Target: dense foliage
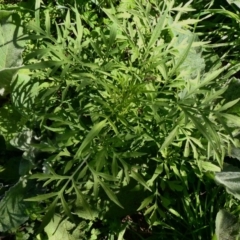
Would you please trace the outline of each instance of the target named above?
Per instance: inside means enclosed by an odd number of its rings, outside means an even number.
[[[27,0],[23,1],[0,1],[0,199],[0,237],[20,239],[119,239],[220,239],[235,239],[240,235],[238,222],[240,191],[238,184],[240,179],[239,160],[240,95],[238,91],[238,38],[240,1],[190,1],[185,3],[175,0],[151,0],[53,1]]]

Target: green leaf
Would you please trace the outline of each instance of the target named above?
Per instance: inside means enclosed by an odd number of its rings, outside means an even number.
[[[10,17],[0,20],[0,77],[0,88],[4,88],[4,95],[10,92],[10,84],[13,78],[16,74],[19,68],[22,64],[22,50],[23,52],[25,42],[18,39],[23,36],[23,27],[21,26],[21,22],[20,18],[18,14],[15,13],[8,16]],[[7,14],[5,10],[2,14],[5,15]]]
[[[80,157],[83,151],[99,133],[106,125],[106,121],[108,120],[104,120],[100,122],[93,126],[93,127],[84,140],[78,150],[75,156],[75,159]]]
[[[36,0],[35,3],[35,17],[36,25],[39,26],[40,26],[40,12],[41,4],[41,0]]]
[[[203,169],[207,171],[218,172],[222,171],[221,170],[221,168],[210,162],[204,161],[200,161],[200,164]]]
[[[117,34],[117,25],[116,24],[112,24],[110,28],[110,34],[108,43],[108,47],[110,50],[110,47],[114,44]]]
[[[239,236],[240,238],[239,232],[240,226],[238,222],[238,219],[232,214],[223,209],[217,213],[216,222],[216,235],[218,240],[234,240],[238,239]]]
[[[149,196],[143,200],[140,206],[137,210],[138,211],[142,210],[143,209],[149,205],[153,200],[155,196],[153,195],[151,195]]]
[[[71,235],[71,231],[75,226],[76,225],[72,223],[67,220],[64,220],[59,216],[55,214],[51,220],[44,229],[48,237],[48,240],[58,240],[62,239],[71,240],[78,240],[73,236]]]
[[[42,217],[42,221],[40,227],[38,229],[36,234],[37,234],[41,233],[43,229],[47,226],[53,217],[55,212],[56,205],[58,200],[58,198],[57,196],[48,208],[47,208],[45,212],[46,212],[43,218]]]
[[[209,73],[209,72],[205,74],[205,76],[203,80],[198,84],[197,84],[192,88],[190,90],[185,97],[187,97],[194,93],[196,93],[197,90],[205,86],[213,83],[213,80],[217,78],[222,72],[228,68],[228,64],[227,66],[221,68]]]
[[[38,174],[34,174],[29,177],[29,179],[38,179],[39,181],[48,179],[52,177],[52,175],[50,174],[40,173],[36,173]]]
[[[108,186],[103,182],[99,180],[99,183],[109,198],[111,200],[117,205],[122,208],[124,208],[119,201],[116,196]]]
[[[224,111],[230,108],[236,104],[240,99],[239,97],[238,99],[231,101],[227,103],[221,107],[216,110],[218,112]]]
[[[17,228],[26,221],[28,220],[28,216],[26,213],[27,204],[23,202],[24,194],[26,193],[27,189],[24,182],[20,181],[17,184],[12,187],[6,192],[4,197],[1,199],[0,204],[0,212],[1,216],[0,221],[0,232],[6,232],[14,228]]]
[[[213,147],[214,145],[214,143],[211,137],[207,132],[206,129],[196,117],[191,114],[182,107],[182,109],[187,117],[189,117],[192,121],[196,127],[203,135],[212,145]]]
[[[142,185],[150,191],[152,191],[147,185],[143,178],[140,174],[133,170],[131,170],[131,175],[130,176],[135,179],[138,183]]]
[[[20,68],[25,69],[33,69],[31,70],[38,69],[36,70],[43,69],[53,67],[59,66],[59,67],[64,63],[62,59],[62,61],[54,61],[50,60],[48,61],[44,61],[37,63],[35,63],[23,66],[23,67]]]
[[[80,45],[82,41],[83,33],[83,28],[81,20],[81,17],[77,9],[77,7],[76,7],[74,8],[73,9],[74,13],[75,11],[76,17],[76,21],[77,33],[77,37],[76,35],[77,39],[77,43]]]
[[[240,183],[239,185],[240,179],[240,169],[236,167],[234,167],[230,165],[225,164],[223,169],[222,171],[215,174],[215,181],[219,184],[225,187],[228,193],[232,194],[235,197],[239,199],[240,199]]]
[[[182,54],[178,57],[176,62],[173,67],[169,73],[169,77],[171,77],[181,65],[187,57],[188,55],[194,40],[194,36],[191,36],[191,39],[188,44],[185,48],[183,52],[180,53]]]
[[[48,35],[51,35],[51,21],[49,11],[47,8],[45,11],[45,23],[46,31]]]
[[[185,144],[185,146],[183,156],[185,157],[189,157],[190,152],[189,141],[188,139]]]
[[[74,221],[74,220],[68,205],[64,197],[64,195],[65,194],[61,193],[60,197],[63,208],[67,216],[73,221]]]
[[[160,149],[161,150],[168,147],[173,141],[176,136],[177,136],[179,128],[179,126],[176,126],[169,134],[162,145]]]
[[[167,21],[166,21],[167,19],[168,9],[165,9],[164,14],[162,15],[160,15],[160,20],[159,18],[158,22],[155,27],[151,35],[151,37],[148,44],[146,52],[148,52],[150,48],[154,45],[159,38],[161,33],[164,28]]]
[[[54,192],[50,193],[44,194],[29,198],[23,200],[26,201],[42,201],[53,197],[58,195],[60,193],[56,192]]]

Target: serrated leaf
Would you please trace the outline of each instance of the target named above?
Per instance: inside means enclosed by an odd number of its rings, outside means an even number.
[[[83,195],[78,188],[75,182],[76,181],[73,181],[73,185],[77,196],[77,200],[75,212],[79,217],[86,219],[93,220],[97,217],[97,213],[91,209],[88,203],[85,199]]]
[[[151,37],[148,44],[147,49],[146,53],[147,52],[149,51],[149,50],[155,43],[159,38],[160,35],[165,26],[167,18],[168,10],[169,9],[165,9],[164,14],[160,16],[160,17],[157,24],[156,25],[151,35]]]
[[[185,48],[184,51],[182,51],[180,56],[178,57],[176,62],[173,67],[169,73],[170,78],[173,74],[175,74],[176,71],[186,59],[188,55],[194,40],[194,36],[191,36],[191,39],[188,44]]]
[[[10,229],[17,228],[26,221],[28,220],[28,216],[26,213],[26,209],[27,207],[23,200],[26,189],[27,189],[23,182],[20,181],[6,192],[4,197],[1,199],[0,204],[0,212],[1,216],[0,221],[0,232],[6,232],[10,230]]]
[[[189,141],[188,139],[185,144],[183,156],[185,157],[189,157],[190,152]]]
[[[229,123],[235,126],[238,126],[239,128],[240,124],[240,117],[237,116],[232,114],[222,113],[218,115],[221,116],[228,120]]]
[[[34,179],[45,180],[52,177],[52,175],[50,174],[40,173],[36,173],[38,174],[34,174],[29,177],[29,179]]]
[[[60,128],[54,127],[42,126],[45,128],[53,132],[62,133],[64,133],[65,129],[66,128]]]
[[[51,21],[49,11],[47,8],[45,11],[45,22],[46,32],[50,37],[51,33]]]
[[[37,231],[37,234],[41,232],[42,232],[42,231],[49,223],[53,217],[55,212],[56,205],[58,200],[58,198],[57,196],[48,208],[47,207],[46,213],[42,219],[42,221],[40,226]]]
[[[0,21],[7,18],[13,14],[13,12],[12,11],[4,10],[0,10]]]
[[[230,4],[235,4],[240,10],[240,0],[228,0],[226,1]]]
[[[117,34],[117,25],[116,24],[112,24],[110,28],[110,34],[108,43],[108,47],[110,50],[110,47],[114,44]]]
[[[170,212],[177,217],[183,220],[184,220],[183,217],[178,213],[180,212],[178,212],[174,209],[173,208],[169,208],[169,212]]]
[[[72,220],[73,220],[73,217],[70,210],[68,205],[64,197],[63,192],[60,196],[61,201],[64,211],[68,217]]]

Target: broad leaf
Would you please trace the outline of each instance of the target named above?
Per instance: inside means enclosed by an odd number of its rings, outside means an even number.
[[[240,183],[239,185],[240,179],[240,169],[236,167],[231,166],[226,164],[221,172],[215,174],[215,180],[218,184],[222,185],[226,188],[227,192],[233,195],[237,198],[240,199]]]
[[[66,220],[61,221],[63,220],[57,215],[54,215],[54,216],[47,226],[44,229],[44,230],[47,234],[49,240],[55,240],[64,239],[71,240],[75,240],[75,237],[72,236],[70,232],[75,226],[74,224]]]
[[[18,227],[26,221],[28,220],[28,216],[26,213],[26,205],[23,200],[24,196],[24,192],[26,191],[26,187],[24,182],[20,181],[16,185],[12,187],[8,190],[3,198],[0,202],[0,216],[1,214],[0,223],[0,232],[5,232],[13,228],[17,228]]]
[[[19,15],[15,13],[9,14],[5,11],[0,11],[0,17],[1,15],[0,24],[0,80],[0,89],[4,89],[4,96],[10,91],[10,84],[13,78],[22,64],[22,54],[24,43],[24,41],[19,38],[23,36],[23,29],[21,25],[21,21]]]
[[[240,236],[239,233],[240,226],[236,217],[225,210],[223,209],[218,212],[216,219],[216,235],[218,240],[235,240],[239,238],[236,238]]]

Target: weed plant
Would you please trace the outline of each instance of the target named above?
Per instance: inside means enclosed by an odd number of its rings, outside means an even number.
[[[18,128],[10,142],[12,146],[21,150],[24,156],[17,158],[18,176],[19,181],[6,192],[0,203],[0,211],[6,220],[0,223],[0,232],[13,232],[20,239],[62,239],[167,239],[208,239],[214,235],[216,213],[223,207],[231,210],[235,209],[239,202],[227,194],[225,190],[214,183],[214,172],[220,172],[224,165],[225,156],[230,155],[232,147],[238,147],[238,142],[234,134],[240,125],[240,118],[229,110],[238,102],[238,98],[230,100],[222,94],[227,93],[229,79],[237,70],[237,66],[227,64],[227,60],[216,54],[205,54],[210,49],[209,41],[213,39],[207,35],[203,38],[199,30],[206,32],[205,23],[194,11],[190,1],[183,4],[173,0],[159,1],[134,0],[110,1],[61,1],[57,2],[36,0],[34,10],[26,12],[27,2],[16,7],[27,29],[24,38],[27,42],[25,48],[23,65],[11,83],[10,90],[12,112],[18,114]],[[11,167],[0,162],[4,166],[0,176],[4,178]],[[218,13],[207,9],[205,13]],[[9,137],[2,132],[6,142]]]

